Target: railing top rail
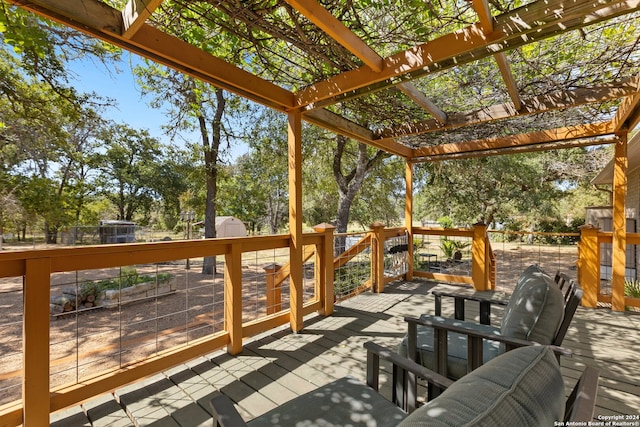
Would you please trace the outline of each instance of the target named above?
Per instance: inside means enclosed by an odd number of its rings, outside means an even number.
[[[441,228],[419,227],[413,227],[412,230],[414,234],[435,235],[448,236],[469,237],[473,237],[473,229],[453,228]]]
[[[515,231],[497,230],[489,229],[488,233],[502,234],[519,235],[537,235],[544,236],[579,237],[581,233],[575,232],[546,232],[524,231]]]
[[[338,233],[334,233],[334,236],[361,236],[370,232],[370,230],[365,230],[361,231],[350,232]]]
[[[24,275],[26,261],[30,260],[47,258],[51,260],[51,272],[57,272],[70,271],[159,262],[196,257],[221,255],[229,252],[232,244],[240,244],[243,252],[288,247],[290,243],[290,235],[277,235],[223,238],[181,241],[96,245],[76,247],[28,250],[0,253],[0,277],[12,277]],[[309,233],[302,237],[313,237],[316,233]]]

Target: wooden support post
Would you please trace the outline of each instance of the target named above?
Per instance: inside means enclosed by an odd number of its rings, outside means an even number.
[[[486,237],[487,231],[487,225],[481,223],[473,225],[472,256],[472,279],[475,291],[482,291],[489,290],[490,287],[487,279],[490,266],[490,260],[487,259]]]
[[[405,226],[407,233],[408,252],[407,255],[407,272],[405,278],[407,281],[413,280],[414,260],[413,229],[413,165],[407,161],[405,169]]]
[[[583,296],[580,304],[586,307],[596,308],[600,291],[600,246],[598,240],[598,236],[599,228],[589,224],[580,227],[581,234],[580,238],[578,268],[578,281],[583,291]]]
[[[612,310],[617,311],[625,311],[625,306],[624,300],[626,260],[626,221],[625,202],[627,191],[627,172],[628,168],[627,147],[627,132],[625,131],[617,135],[619,139],[615,146],[614,168],[613,175],[613,230],[612,253]]]
[[[22,387],[23,409],[23,425],[27,427],[49,425],[50,404],[49,361],[49,337],[50,327],[49,308],[50,276],[51,264],[48,258],[26,259],[26,273],[24,277],[23,296],[23,370]]]
[[[242,352],[242,343],[243,333],[242,326],[243,322],[242,315],[243,311],[242,290],[242,252],[240,243],[233,243],[229,252],[225,254],[224,299],[225,321],[225,328],[229,332],[230,340],[226,350],[233,355]]]
[[[302,139],[301,130],[302,124],[300,111],[288,113],[288,140],[289,210],[290,246],[290,323],[292,331],[297,332],[303,328],[303,268],[302,201]]]
[[[372,290],[379,293],[384,291],[384,244],[385,240],[384,235],[384,231],[385,225],[379,222],[376,222],[369,226],[372,231],[371,254],[371,270]]]
[[[316,272],[315,276],[316,284],[316,293],[320,298],[322,302],[322,308],[320,313],[324,315],[329,315],[333,313],[334,303],[334,277],[333,248],[334,234],[335,226],[330,224],[322,223],[314,227],[314,231],[325,234],[322,244],[317,248],[315,260]]]
[[[282,307],[281,288],[281,283],[275,280],[275,274],[283,267],[280,265],[275,263],[264,267],[266,283],[266,311],[268,315],[281,311]]]

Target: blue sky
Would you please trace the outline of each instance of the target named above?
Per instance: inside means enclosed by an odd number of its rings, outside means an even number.
[[[150,98],[143,98],[132,74],[130,60],[137,61],[137,56],[124,52],[122,61],[117,64],[118,73],[113,68],[109,69],[103,64],[86,60],[73,62],[71,69],[76,74],[76,78],[72,83],[77,90],[83,92],[94,92],[101,96],[116,99],[117,105],[105,111],[106,115],[111,119],[119,123],[125,123],[135,128],[149,130],[151,135],[167,143],[168,139],[163,133],[161,126],[165,122],[164,111],[156,109],[152,109],[149,105]]]
[[[124,123],[135,129],[147,129],[152,136],[167,144],[172,142],[162,129],[162,125],[166,122],[165,109],[153,109],[148,105],[152,97],[143,97],[132,73],[132,64],[137,64],[140,60],[138,56],[124,51],[121,62],[116,65],[118,73],[113,66],[107,67],[97,61],[93,62],[89,60],[76,61],[71,65],[71,69],[76,76],[71,83],[79,92],[94,92],[99,95],[116,100],[116,106],[105,111],[106,116],[118,123]],[[247,151],[245,146],[237,144],[232,150],[232,159]],[[189,137],[197,143],[200,139],[197,134]],[[183,138],[176,138],[175,144],[183,144]]]

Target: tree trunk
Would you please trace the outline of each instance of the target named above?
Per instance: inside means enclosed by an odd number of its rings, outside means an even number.
[[[57,232],[58,230],[56,226],[52,226],[47,222],[45,222],[44,227],[46,242],[48,244],[56,244],[57,242]]]
[[[217,163],[222,131],[222,118],[226,103],[223,90],[216,89],[216,108],[212,123],[212,129],[211,144],[209,140],[205,119],[202,115],[198,117],[204,151],[206,176],[207,190],[205,214],[205,237],[210,238],[216,238],[215,220],[216,215],[217,179]],[[205,257],[203,261],[202,273],[209,275],[216,274],[215,257]]]
[[[338,135],[336,138],[337,146],[333,161],[333,173],[338,185],[339,198],[336,225],[336,233],[345,233],[348,227],[350,211],[353,202],[363,183],[368,171],[381,161],[385,157],[385,153],[381,150],[377,151],[373,157],[369,158],[367,152],[367,145],[358,142],[358,155],[355,166],[347,174],[343,173],[343,157],[348,140],[345,136]],[[346,237],[342,236],[337,236],[334,241],[334,255],[340,255],[346,249]]]

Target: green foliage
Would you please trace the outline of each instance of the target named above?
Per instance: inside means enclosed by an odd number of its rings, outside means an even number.
[[[106,279],[84,284],[82,286],[82,292],[87,292],[92,289],[96,289],[94,293],[99,293],[108,290],[116,290],[134,286],[139,284],[152,282],[163,283],[170,281],[174,276],[169,273],[158,273],[154,275],[139,275],[134,267],[122,267],[120,278]]]
[[[625,286],[624,295],[628,297],[639,298],[640,298],[640,282],[639,280],[631,279],[625,279]]]
[[[123,124],[117,125],[113,124],[105,128],[100,135],[106,149],[103,153],[96,155],[95,160],[99,167],[100,173],[97,179],[97,183],[102,189],[103,195],[118,207],[118,219],[125,220],[133,220],[134,214],[139,211],[143,214],[143,218],[146,218],[151,208],[154,197],[159,193],[163,180],[159,178],[163,172],[158,161],[162,154],[162,146],[156,139],[151,137],[147,130],[136,130]]]
[[[346,265],[335,270],[334,275],[334,294],[338,297],[347,295],[355,290],[367,281],[371,276],[371,270],[370,261],[349,262]]]
[[[461,251],[469,247],[470,243],[466,241],[454,240],[450,239],[446,236],[440,237],[440,248],[443,253],[447,259],[454,260],[459,260],[463,257]]]
[[[453,222],[451,218],[447,216],[444,216],[437,219],[437,223],[443,228],[452,228],[453,226]]]

